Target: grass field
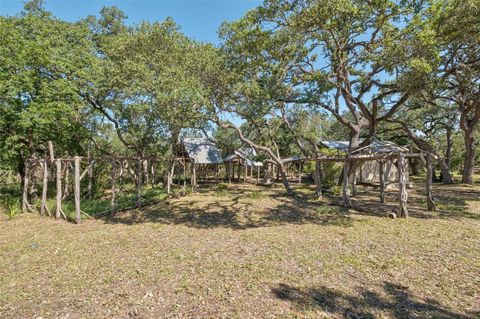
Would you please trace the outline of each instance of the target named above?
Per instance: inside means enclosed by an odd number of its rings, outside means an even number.
[[[293,198],[286,197],[280,187],[263,188],[245,184],[234,184],[223,190],[212,185],[201,188],[199,192],[156,205],[103,218],[86,220],[80,225],[24,214],[8,221],[3,215],[0,224],[0,318],[326,318],[480,318],[480,187],[460,185],[449,186],[435,185],[439,211],[435,214],[426,212],[422,188],[416,184],[409,197],[411,218],[406,220],[385,218],[385,214],[396,208],[396,192],[388,192],[386,205],[380,205],[373,189],[361,189],[354,203],[357,210],[348,210],[313,200],[312,187],[296,186],[298,195]]]

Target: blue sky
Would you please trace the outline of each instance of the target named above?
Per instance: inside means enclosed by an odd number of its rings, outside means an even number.
[[[218,43],[218,39],[217,34],[218,28],[223,21],[231,21],[239,18],[248,10],[258,5],[261,1],[253,0],[173,0],[168,1],[160,0],[155,0],[145,1],[141,0],[133,1],[129,0],[115,1],[73,0],[46,0],[46,6],[47,10],[52,12],[56,17],[69,21],[75,21],[92,14],[97,14],[103,6],[116,6],[125,12],[128,17],[127,23],[131,24],[146,20],[150,21],[163,20],[170,16],[181,26],[181,30],[188,36],[201,41],[206,41]],[[14,15],[20,12],[23,8],[24,1],[18,0],[0,0],[0,15]]]

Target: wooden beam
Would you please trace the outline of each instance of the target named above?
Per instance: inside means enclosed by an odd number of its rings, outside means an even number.
[[[322,180],[323,176],[322,175],[322,171],[321,162],[319,161],[315,161],[315,177],[316,191],[316,195],[317,199],[322,199],[323,196],[322,191]]]
[[[401,152],[398,156],[398,161],[397,165],[399,176],[399,217],[407,218],[408,216],[408,210],[407,205],[408,199],[408,195],[406,187],[405,161],[405,156]]]
[[[44,159],[43,168],[43,176],[42,195],[41,201],[40,214],[41,216],[45,216],[45,211],[48,210],[46,202],[47,200],[48,180],[48,159],[46,158]]]
[[[116,160],[112,160],[111,165],[112,165],[111,178],[111,211],[114,212],[116,207]]]
[[[56,170],[56,204],[55,217],[56,219],[60,218],[62,210],[62,163],[61,159],[57,159],[55,160]]]
[[[25,161],[25,167],[23,184],[22,197],[22,212],[25,213],[27,212],[29,208],[28,197],[29,177],[30,171],[30,165],[31,165],[29,161]]]
[[[75,157],[74,168],[74,190],[75,212],[75,222],[80,225],[81,219],[80,196],[80,159],[79,157]]]
[[[343,168],[343,178],[342,189],[343,205],[349,207],[351,206],[350,194],[349,185],[349,161],[345,160]]]
[[[379,167],[379,184],[380,198],[380,202],[383,203],[385,202],[385,184],[384,171],[385,173],[384,164],[385,163],[383,160],[379,160],[381,161],[378,161]]]
[[[137,160],[137,172],[136,176],[137,180],[136,186],[137,190],[137,197],[136,204],[139,208],[142,204],[142,188],[143,184],[142,179],[142,158],[139,157]]]

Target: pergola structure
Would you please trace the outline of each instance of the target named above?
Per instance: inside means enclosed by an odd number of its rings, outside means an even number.
[[[183,161],[184,177],[187,163],[190,163],[191,167],[191,184],[194,190],[197,186],[197,168],[200,177],[207,178],[209,172],[213,172],[216,180],[218,177],[219,165],[223,164],[221,153],[213,142],[205,138],[185,138],[179,146],[176,160]]]
[[[237,166],[238,181],[241,181],[242,166],[244,171],[244,181],[246,181],[248,177],[248,170],[250,167],[250,177],[252,180],[254,174],[253,169],[256,168],[256,182],[259,183],[260,175],[260,170],[262,166],[263,168],[263,163],[254,161],[248,158],[248,154],[251,154],[251,156],[255,156],[254,150],[235,150],[232,154],[228,156],[223,159],[226,165],[225,167],[226,171],[226,177],[230,184],[235,178],[235,166]]]
[[[159,162],[169,159],[157,156],[128,156],[78,157],[54,158],[53,147],[49,142],[49,152],[43,160],[34,158],[27,161],[25,175],[23,182],[22,207],[23,211],[31,210],[28,195],[30,180],[35,174],[36,169],[41,168],[43,173],[43,184],[40,211],[41,215],[53,215],[58,218],[65,215],[62,210],[62,201],[66,196],[67,188],[63,186],[69,184],[69,171],[73,171],[73,185],[75,208],[75,222],[80,223],[82,212],[80,206],[81,195],[80,182],[86,176],[93,178],[93,164],[98,163],[111,164],[111,212],[115,212],[117,207],[116,200],[117,193],[122,192],[123,180],[129,176],[135,183],[137,200],[135,207],[145,205],[142,201],[142,188],[144,184],[149,183],[148,178],[155,184],[156,171]],[[379,150],[377,144],[373,144],[345,154],[327,155],[306,158],[298,157],[293,157],[283,160],[287,163],[312,161],[316,162],[315,178],[321,190],[322,176],[321,168],[322,163],[335,162],[340,162],[344,164],[343,177],[343,205],[351,206],[349,188],[350,184],[349,171],[350,164],[359,164],[369,161],[377,161],[379,165],[379,180],[380,202],[384,204],[385,196],[384,163],[388,161],[395,161],[398,174],[399,202],[398,216],[403,217],[408,217],[407,201],[408,201],[407,185],[408,167],[405,159],[414,158],[421,158],[425,164],[427,172],[426,185],[427,211],[436,211],[432,190],[432,163],[434,156],[429,153],[413,153],[404,148],[391,146],[388,150]],[[227,166],[227,178],[230,182],[234,172],[229,170],[237,162],[239,169],[239,179],[242,165],[245,169],[245,180],[248,175],[247,167],[251,168],[251,178],[253,174],[253,167],[257,167],[257,184],[259,180],[261,163],[248,159],[244,153],[237,151],[223,160],[214,143],[204,139],[184,139],[181,156],[173,160],[183,162],[183,173],[185,178],[186,170],[186,163],[190,161],[192,172],[192,188],[196,188],[196,165],[204,168],[209,165],[213,165],[217,174],[219,165],[225,162]],[[56,190],[56,199],[55,212],[50,212],[46,204],[49,172],[55,172]],[[91,192],[91,180],[88,184],[87,197]],[[272,161],[267,161],[267,165],[272,165]]]
[[[301,163],[312,161],[316,162],[315,179],[317,182],[317,191],[319,191],[321,197],[322,171],[322,164],[332,162],[343,163],[343,172],[342,189],[343,205],[347,206],[351,206],[350,195],[350,186],[352,186],[353,195],[355,195],[356,178],[356,174],[349,171],[350,167],[354,167],[370,161],[378,162],[379,191],[380,202],[385,203],[385,191],[386,187],[385,176],[385,164],[389,161],[395,164],[398,176],[397,180],[399,192],[399,204],[398,215],[401,217],[408,217],[408,210],[407,206],[408,198],[407,186],[408,182],[408,166],[407,159],[414,158],[420,158],[425,163],[427,172],[426,183],[426,187],[427,207],[428,211],[435,211],[436,207],[433,199],[432,186],[432,161],[434,157],[431,153],[425,153],[423,152],[415,153],[404,147],[399,146],[391,142],[382,142],[376,141],[364,147],[359,148],[349,153],[348,150],[348,142],[342,141],[330,141],[328,142],[320,142],[320,146],[329,146],[328,148],[337,150],[336,155],[321,155],[314,157],[293,157],[284,159],[283,163],[293,163],[297,161],[299,169],[298,173],[301,181]],[[270,165],[275,165],[274,161],[269,161]]]

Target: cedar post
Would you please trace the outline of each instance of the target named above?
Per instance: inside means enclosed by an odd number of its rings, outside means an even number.
[[[186,190],[186,162],[184,158],[182,158],[183,162],[183,181],[184,193]]]
[[[47,144],[48,142],[48,148],[49,152],[50,162],[53,163],[54,159],[54,154],[53,145],[52,141],[48,141]]]
[[[343,205],[350,207],[351,205],[350,195],[349,184],[349,162],[347,161],[348,155],[344,162],[343,173],[342,193],[343,197]]]
[[[244,163],[245,173],[244,178],[244,182],[246,182],[248,175],[248,167],[246,163],[246,162]]]
[[[43,178],[42,195],[40,211],[41,216],[45,216],[46,203],[47,197],[48,177],[48,162],[47,158],[44,159],[43,168]]]
[[[241,164],[242,163],[238,162],[237,169],[237,176],[238,182],[241,182],[241,173],[242,167],[241,169]]]
[[[23,213],[27,212],[29,204],[28,203],[28,189],[29,183],[30,165],[30,161],[27,159],[25,162],[25,166],[24,181],[22,193],[22,211]]]
[[[111,184],[111,209],[113,213],[115,210],[116,202],[116,186],[115,188],[116,180],[116,161],[114,158],[112,161]]]
[[[195,192],[196,188],[196,172],[195,161],[192,157],[191,161],[192,177],[191,183],[192,185],[192,191]]]
[[[399,217],[402,217],[407,218],[408,216],[408,211],[407,207],[408,195],[406,188],[406,184],[405,163],[405,157],[403,153],[399,153],[398,158],[398,164],[397,164],[399,175],[399,193],[400,191],[399,198]]]
[[[142,202],[141,187],[142,189],[142,161],[140,157],[137,160],[137,201],[136,203],[137,207],[141,206]]]
[[[75,211],[75,220],[77,224],[80,224],[81,220],[80,198],[80,157],[76,156],[74,158],[74,189]]]
[[[302,180],[302,164],[303,163],[299,162],[298,175],[298,181],[299,179],[298,183],[301,184]]]
[[[57,159],[55,160],[56,168],[56,208],[55,217],[56,219],[60,218],[62,209],[62,166],[61,159]]]
[[[228,182],[230,185],[231,183],[231,162],[229,162],[231,161],[227,162],[226,167]]]
[[[382,160],[380,160],[379,162],[378,160],[379,168],[379,184],[380,198],[380,202],[383,203],[385,202],[385,187],[384,168],[384,163],[386,163]]]
[[[232,161],[231,164],[231,178],[234,182],[235,180],[235,162]]]
[[[315,165],[315,173],[316,191],[316,195],[317,199],[322,199],[322,173],[321,162],[318,160],[316,160]]]
[[[251,165],[250,168],[250,178],[253,179],[253,165]]]
[[[436,211],[436,206],[435,202],[433,198],[432,185],[432,179],[433,175],[432,168],[432,157],[431,153],[427,153],[426,160],[426,170],[427,174],[426,179],[426,185],[427,205],[427,210],[430,211]]]
[[[258,184],[259,183],[260,173],[260,166],[257,166],[257,170],[256,183]]]
[[[88,164],[87,170],[88,174],[88,183],[87,194],[88,198],[91,198],[93,195],[93,164],[91,158],[91,143],[90,143],[87,150]]]

